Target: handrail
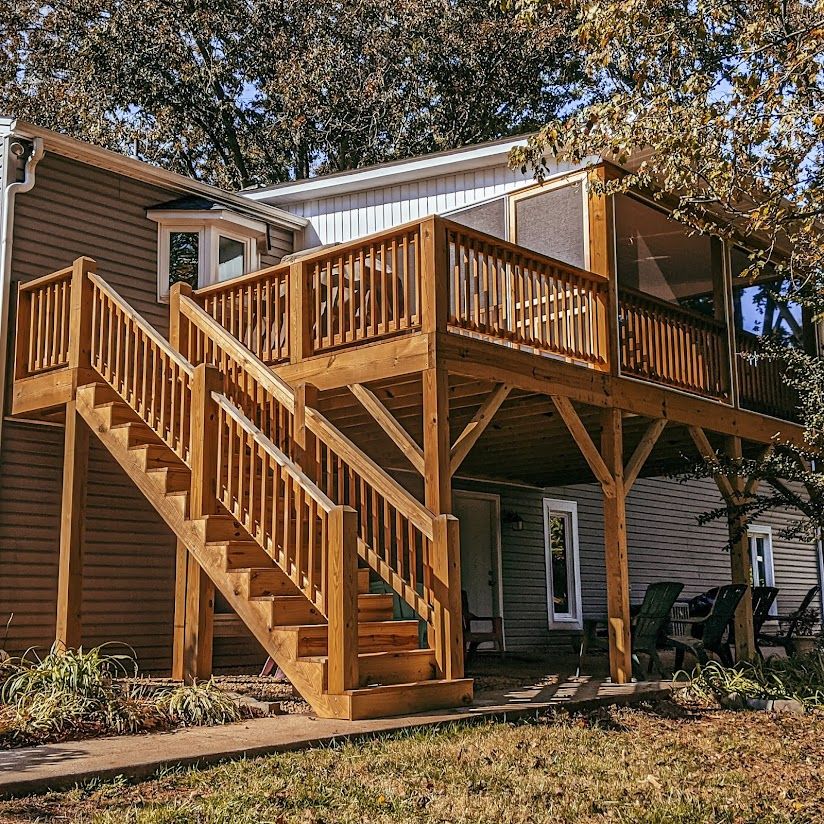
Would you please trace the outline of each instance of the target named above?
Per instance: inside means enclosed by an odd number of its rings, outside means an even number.
[[[197,289],[196,294],[200,297],[207,296],[224,291],[229,287],[246,286],[247,284],[256,282],[266,276],[274,274],[287,274],[290,268],[289,264],[278,263],[231,279],[214,283]]]
[[[440,222],[444,234],[446,271],[437,275],[449,279],[448,324],[470,333],[534,349],[541,353],[587,362],[598,368],[606,368],[608,361],[608,290],[606,278],[448,220]]]
[[[305,427],[313,438],[313,445],[300,457],[306,473],[310,467],[317,484],[332,501],[355,509],[358,519],[358,553],[426,621],[432,620],[434,603],[431,545],[436,539],[436,517],[355,445],[317,410],[310,407],[305,409]],[[295,428],[295,397],[292,388],[235,339],[194,301],[180,292],[176,297],[181,318],[189,322],[179,337],[182,347],[191,358],[218,367],[226,377],[225,391],[232,402],[260,422],[260,430],[287,456],[299,451],[292,438]]]
[[[232,419],[247,430],[254,441],[262,447],[272,458],[282,468],[297,482],[301,484],[312,499],[326,512],[331,512],[337,505],[303,472],[299,466],[284,453],[248,418],[222,393],[213,392],[212,397],[215,402]]]
[[[726,329],[723,323],[696,312],[631,289],[620,288],[618,307],[621,369],[623,373],[715,398],[724,399],[729,397],[729,365],[727,351]]]
[[[90,305],[87,310],[90,315],[90,364],[134,410],[149,427],[188,465],[190,461],[190,429],[193,366],[184,358],[114,290],[96,274],[87,273],[88,281],[91,288]]]
[[[306,408],[306,427],[320,440],[339,451],[347,453],[346,460],[372,485],[384,487],[391,496],[391,503],[420,530],[429,538],[433,538],[432,522],[435,516],[404,489],[401,485],[359,448],[316,409]],[[292,388],[255,355],[244,347],[211,317],[194,301],[182,295],[180,299],[181,314],[203,333],[211,337],[216,345],[221,349],[244,370],[249,372],[255,381],[293,416],[295,411],[295,397]]]
[[[73,267],[69,266],[59,270],[19,284],[18,289],[18,293],[32,291],[54,282],[70,277],[73,271]]]

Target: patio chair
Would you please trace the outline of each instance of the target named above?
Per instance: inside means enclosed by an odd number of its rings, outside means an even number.
[[[643,674],[638,654],[643,653],[649,657],[648,674],[655,667],[660,675],[664,675],[658,652],[658,641],[663,629],[665,630],[672,609],[683,588],[683,584],[679,582],[656,582],[648,586],[639,611],[633,620],[632,627],[632,658],[634,675],[638,680],[642,680]]]
[[[679,623],[686,623],[702,630],[702,637],[686,636],[668,636],[667,640],[676,650],[675,669],[681,670],[686,652],[691,652],[702,665],[708,662],[711,653],[716,654],[725,666],[733,666],[733,661],[726,637],[729,623],[748,587],[746,584],[734,584],[720,587],[716,598],[708,615],[698,618],[689,618],[679,619]]]
[[[810,607],[820,591],[820,587],[817,585],[810,588],[795,611],[786,616],[777,616],[779,627],[779,634],[768,634],[758,633],[757,638],[758,644],[782,647],[788,655],[793,655],[795,651],[795,638],[797,634],[799,620]],[[787,627],[782,633],[782,627]]]
[[[470,611],[467,592],[462,590],[463,635],[464,639],[465,655],[467,662],[476,653],[481,643],[491,642],[499,653],[503,653],[503,622],[501,616],[478,616]],[[483,631],[473,630],[471,625],[476,622],[491,622],[491,630]]]
[[[660,636],[665,629],[672,609],[683,588],[683,584],[679,582],[654,582],[647,587],[643,601],[632,619],[631,629],[633,673],[638,680],[643,680],[643,672],[638,654],[643,653],[649,657],[648,673],[655,667],[661,675],[663,671],[657,649]],[[594,622],[590,621],[579,649],[577,675],[580,675],[582,659],[589,649],[608,649],[608,637],[597,634]]]

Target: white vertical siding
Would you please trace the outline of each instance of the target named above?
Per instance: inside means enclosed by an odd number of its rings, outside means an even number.
[[[273,193],[272,203],[311,221],[311,226],[305,230],[304,246],[346,241],[435,213],[440,214],[505,194],[534,182],[532,174],[511,169],[504,164],[474,170],[426,178],[413,182],[299,202],[278,204],[276,193]]]

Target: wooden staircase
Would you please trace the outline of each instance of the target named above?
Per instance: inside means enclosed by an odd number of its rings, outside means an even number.
[[[436,595],[437,549],[457,537],[454,519],[433,516],[312,409],[300,424],[312,433],[312,452],[296,444],[294,394],[270,370],[227,347],[238,357],[229,365],[226,346],[211,348],[223,358],[224,375],[211,364],[191,365],[94,273],[76,265],[71,281],[72,320],[68,364],[78,382],[73,403],[77,412],[152,505],[258,641],[319,716],[354,719],[415,712],[472,703],[472,681],[462,677],[462,659],[456,663],[456,618]],[[394,595],[369,593],[370,575],[381,578],[426,622],[432,649],[419,648],[419,620],[393,620]],[[252,392],[258,407],[236,391],[241,385]],[[289,423],[280,435],[270,425],[275,419]],[[260,413],[278,406],[277,417]],[[305,457],[302,468],[291,454]]]

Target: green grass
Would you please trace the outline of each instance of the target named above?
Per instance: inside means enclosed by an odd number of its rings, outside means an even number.
[[[592,716],[560,717],[533,724],[489,724],[397,735],[367,742],[228,763],[204,770],[168,771],[145,783],[93,783],[66,793],[0,803],[0,821],[133,822],[143,824],[271,824],[355,822],[426,822],[487,823],[640,822],[644,824],[806,824],[823,820],[824,714],[818,712],[802,717],[696,709],[688,712],[670,703],[655,708],[605,711]]]

